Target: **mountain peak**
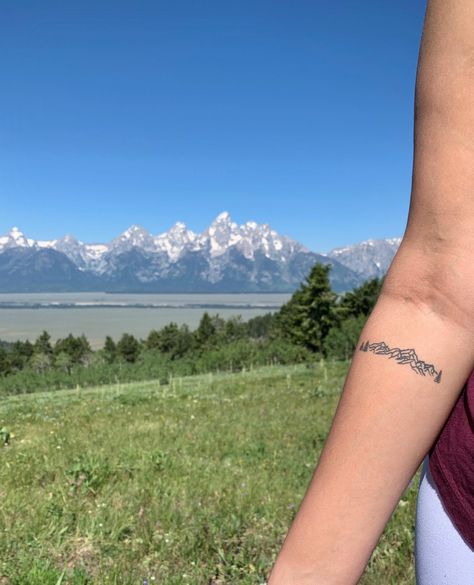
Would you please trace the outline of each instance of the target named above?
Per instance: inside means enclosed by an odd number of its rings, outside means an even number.
[[[67,234],[58,240],[64,243],[81,243],[76,237],[71,234]]]
[[[148,230],[141,226],[136,224],[134,224],[131,226],[121,234],[122,237],[129,238],[134,236],[138,236],[142,235],[144,236],[148,236],[149,234]]]
[[[364,274],[365,278],[382,277],[386,272],[401,242],[401,238],[393,238],[375,239],[371,238],[352,245],[348,245],[332,249],[325,256],[336,260],[357,274]]]
[[[225,211],[223,211],[218,215],[212,223],[214,224],[221,223],[232,223],[232,220],[229,212]]]
[[[14,226],[6,235],[7,236],[1,239],[5,241],[5,245],[13,247],[29,247],[30,243],[26,237],[23,233],[18,227]]]
[[[127,251],[133,248],[137,248],[148,249],[153,247],[153,239],[148,230],[139,225],[135,224],[131,226],[112,241],[109,246],[109,250]]]
[[[15,263],[7,277],[0,279],[0,291],[15,287],[31,289],[31,281],[48,290],[49,277],[42,280],[38,273],[43,256],[37,258],[35,253],[47,249],[52,249],[68,258],[78,270],[76,284],[70,282],[70,272],[61,275],[61,288],[66,281],[69,287],[77,286],[79,290],[102,287],[116,291],[147,292],[184,291],[238,292],[243,291],[281,291],[291,289],[300,283],[316,260],[331,261],[334,272],[332,279],[342,291],[373,276],[383,275],[391,262],[400,243],[400,238],[380,239],[369,239],[356,245],[335,249],[323,255],[312,252],[291,238],[279,234],[267,224],[250,221],[240,225],[233,221],[228,211],[222,211],[204,232],[196,233],[187,228],[185,223],[178,221],[165,233],[154,235],[140,225],[134,224],[108,243],[98,244],[85,243],[68,234],[59,239],[41,241],[26,238],[17,226],[13,227],[8,234],[0,235],[0,256],[9,249],[5,261]],[[39,267],[30,273],[23,272],[23,262],[37,262]],[[15,256],[14,248],[20,250]]]
[[[175,233],[177,232],[182,233],[180,232],[185,232],[187,231],[187,227],[185,223],[178,221],[170,228],[169,232]]]
[[[18,227],[15,226],[11,228],[11,229],[8,233],[9,236],[15,239],[17,239],[23,237],[24,237],[24,235]]]

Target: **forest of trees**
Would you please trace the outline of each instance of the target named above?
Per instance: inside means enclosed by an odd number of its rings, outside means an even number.
[[[116,342],[108,335],[101,349],[93,351],[86,337],[69,335],[53,343],[49,334],[44,330],[35,341],[0,342],[0,394],[6,394],[157,378],[165,382],[172,376],[218,371],[235,371],[264,364],[309,362],[322,358],[347,360],[351,358],[363,326],[375,304],[384,280],[375,278],[365,282],[358,288],[339,296],[331,290],[329,279],[330,265],[316,263],[300,287],[279,311],[243,321],[240,316],[227,319],[205,312],[197,328],[193,331],[186,325],[179,326],[172,322],[158,330],[152,330],[144,340],[125,332]]]

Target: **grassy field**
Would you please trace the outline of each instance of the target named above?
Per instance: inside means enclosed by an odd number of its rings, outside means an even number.
[[[0,585],[167,584],[263,584],[288,527],[303,496],[328,431],[349,363],[318,362],[313,366],[268,367],[236,374],[209,375],[171,380],[168,385],[151,382],[3,398],[0,407],[0,425],[11,433],[9,446],[0,446]],[[415,505],[419,471],[395,511],[373,555],[361,583],[365,585],[414,585],[413,549]]]

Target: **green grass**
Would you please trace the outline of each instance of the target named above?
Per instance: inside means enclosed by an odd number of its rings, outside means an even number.
[[[332,419],[349,363],[318,362],[311,368],[304,366],[268,367],[236,374],[212,374],[172,380],[166,387],[154,381],[79,390],[67,390],[3,398],[0,407],[0,426],[11,432],[10,446],[0,447],[0,585],[74,585],[97,584],[142,585],[146,578],[150,584],[263,584],[310,479]],[[406,491],[387,526],[361,581],[362,585],[406,585],[414,583],[413,546],[417,479]]]

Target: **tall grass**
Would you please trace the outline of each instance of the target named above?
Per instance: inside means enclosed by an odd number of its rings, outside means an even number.
[[[308,484],[335,410],[349,363],[321,361],[311,365],[271,366],[229,374],[206,374],[190,377],[170,377],[165,383],[154,381],[105,386],[83,390],[62,390],[1,398],[0,425],[9,442],[0,448],[0,583],[4,585],[167,584],[263,584]],[[407,585],[415,583],[412,554],[417,481],[413,482],[401,499],[360,582],[364,585]]]

